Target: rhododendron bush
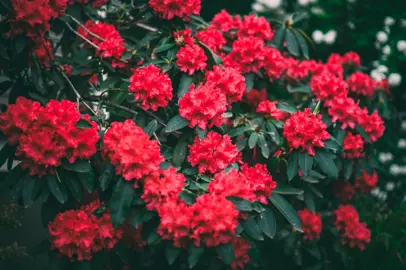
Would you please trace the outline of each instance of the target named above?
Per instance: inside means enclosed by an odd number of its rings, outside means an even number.
[[[19,203],[28,207],[38,200],[42,205],[42,222],[50,233],[46,243],[52,269],[269,269],[275,265],[289,269],[325,269],[341,269],[348,266],[348,261],[368,247],[372,233],[352,202],[357,197],[366,196],[377,184],[374,144],[384,135],[385,127],[380,104],[388,102],[389,89],[386,81],[376,81],[364,72],[361,59],[355,51],[340,55],[332,53],[327,62],[309,59],[309,40],[300,27],[300,16],[289,16],[286,21],[269,23],[264,17],[235,15],[223,10],[207,22],[200,16],[201,0],[152,0],[146,1],[2,0],[1,8],[0,72],[6,79],[0,83],[0,92],[8,95],[9,103],[0,114],[0,132],[7,143],[0,152],[0,165],[6,164],[9,172],[2,188],[14,193]]]

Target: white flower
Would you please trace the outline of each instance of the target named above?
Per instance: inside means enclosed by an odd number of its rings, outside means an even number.
[[[398,73],[391,73],[388,77],[388,81],[391,86],[399,86],[401,82],[402,78],[400,74]]]
[[[261,1],[257,1],[265,5],[269,8],[273,9],[278,8],[281,4],[282,1],[280,0],[259,0]]]
[[[335,41],[337,36],[337,32],[335,30],[331,30],[327,32],[324,37],[324,41],[328,44],[333,44]]]
[[[380,71],[375,69],[371,71],[370,75],[374,80],[379,81],[385,78],[385,75],[383,73],[379,72]]]
[[[377,68],[378,71],[382,73],[387,73],[388,71],[388,67],[384,65],[379,65]]]
[[[391,53],[391,49],[389,45],[387,45],[383,47],[382,50],[382,51],[385,55],[389,55]]]
[[[396,175],[400,173],[401,170],[400,169],[398,165],[396,164],[392,164],[389,169],[389,171],[392,175]]]
[[[401,126],[402,129],[405,130],[406,130],[406,121],[402,121]]]
[[[252,6],[252,10],[256,12],[263,12],[265,9],[263,5],[257,2],[255,3],[253,3]]]
[[[377,40],[381,43],[385,43],[388,39],[388,35],[384,32],[383,31],[379,31],[376,36]]]
[[[397,47],[398,51],[403,52],[405,52],[406,50],[406,41],[404,40],[399,40],[397,43]]]
[[[391,17],[387,17],[384,19],[384,23],[386,26],[390,26],[394,24],[395,22],[395,20]]]
[[[398,143],[398,147],[401,148],[406,148],[406,140],[404,139],[399,139]]]
[[[393,155],[390,153],[380,153],[379,155],[379,159],[381,163],[385,163],[392,160],[393,159]]]
[[[298,0],[299,5],[303,6],[307,6],[310,2],[310,0]]]
[[[102,18],[105,19],[106,17],[106,11],[102,10],[97,10],[97,14]]]
[[[388,182],[385,187],[386,190],[389,191],[393,191],[395,187],[395,184],[392,182]]]
[[[312,33],[312,37],[316,44],[317,42],[318,44],[322,42],[323,42],[324,38],[324,34],[319,30],[317,30]]]

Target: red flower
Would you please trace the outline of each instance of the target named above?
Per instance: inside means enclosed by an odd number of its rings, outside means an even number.
[[[249,186],[249,183],[247,179],[244,175],[233,169],[230,169],[227,173],[223,171],[219,173],[215,174],[213,179],[208,186],[208,190],[211,194],[220,196],[225,197],[239,197],[243,199],[251,201],[255,201],[256,197],[252,190]]]
[[[239,38],[259,38],[265,40],[271,40],[274,34],[273,31],[270,26],[269,22],[262,16],[258,17],[254,14],[252,14],[248,16],[244,16],[237,34]]]
[[[266,100],[261,102],[260,102],[256,111],[257,112],[262,114],[266,117],[268,118],[272,118],[278,121],[284,120],[288,118],[289,118],[290,114],[286,112],[284,112],[276,108],[276,106],[278,102],[276,101],[270,102],[272,101]]]
[[[361,158],[365,156],[364,149],[364,141],[361,136],[362,135],[356,134],[358,135],[354,135],[350,132],[348,132],[345,137],[343,145],[344,151],[344,157],[348,159],[352,159]]]
[[[189,146],[190,153],[188,157],[188,161],[194,166],[199,165],[198,169],[200,174],[207,172],[214,173],[221,171],[229,165],[240,161],[241,155],[238,151],[237,147],[232,144],[231,138],[227,135],[221,135],[217,133],[211,131],[207,135],[202,141],[197,136],[194,141],[194,144]]]
[[[164,161],[164,159],[161,155],[159,146],[156,140],[149,140],[149,135],[147,134],[131,120],[127,120],[123,123],[113,122],[103,138],[103,144],[102,153],[105,159],[109,159],[110,161],[115,167],[117,175],[122,175],[124,179],[129,181],[133,179],[139,179],[150,174],[158,171],[160,163]]]
[[[214,88],[210,85],[206,84],[202,84],[195,89],[193,84],[190,88],[190,91],[185,94],[179,101],[179,110],[180,116],[190,121],[189,126],[193,128],[197,125],[202,129],[205,130],[208,125],[209,127],[216,126],[220,126],[222,123],[222,115],[226,110],[227,103],[225,95],[217,88]]]
[[[98,84],[99,82],[98,76],[97,74],[93,74],[88,80],[88,82],[94,84]]]
[[[358,123],[365,131],[369,136],[370,139],[372,143],[377,141],[384,134],[385,128],[384,122],[379,115],[377,111],[375,111],[370,115],[368,114],[368,110],[365,108],[359,112],[358,115]]]
[[[96,8],[104,6],[110,1],[108,0],[92,0],[92,6]]]
[[[36,59],[39,63],[47,68],[51,67],[50,66],[50,62],[54,61],[54,56],[50,42],[42,38],[40,39],[34,39],[32,43],[32,51],[34,54]]]
[[[67,76],[71,76],[73,71],[73,67],[71,65],[67,64],[64,64],[62,65],[63,71]]]
[[[387,79],[383,79],[379,81],[375,81],[374,84],[374,89],[377,91],[383,91],[387,93],[388,94],[390,94],[390,88],[389,90],[390,86],[389,83]]]
[[[207,247],[211,247],[230,242],[235,234],[238,221],[238,217],[239,213],[234,204],[223,197],[210,194],[205,194],[198,197],[195,204],[191,206],[194,218],[193,218],[191,223],[193,230],[192,238],[195,245],[199,247],[201,242],[205,243]]]
[[[344,65],[356,67],[360,67],[361,65],[361,61],[360,57],[357,53],[353,52],[348,52],[342,56],[342,62]]]
[[[364,96],[368,97],[372,97],[374,94],[374,82],[369,75],[365,74],[361,72],[355,72],[348,77],[347,82],[349,91],[355,94]]]
[[[312,77],[310,84],[311,89],[313,93],[317,98],[319,100],[325,101],[325,105],[329,105],[334,98],[340,97],[344,97],[347,95],[347,91],[345,81],[340,78],[335,76],[329,72],[325,71],[318,75]]]
[[[182,190],[185,185],[185,178],[183,174],[178,174],[175,168],[170,168],[166,170],[162,170],[157,174],[153,174],[149,176],[145,177],[143,193],[142,198],[147,205],[147,210],[153,210],[158,208],[168,200],[176,199],[178,195]]]
[[[237,69],[242,71],[243,73],[256,72],[262,67],[264,60],[264,52],[265,54],[264,45],[264,40],[257,38],[240,38],[233,43],[233,44],[231,53],[225,57],[224,61],[224,65],[229,67],[233,67]]]
[[[366,223],[349,223],[346,227],[341,236],[341,242],[344,246],[347,242],[350,248],[358,247],[361,251],[365,249],[365,245],[369,243],[371,240],[371,231],[366,227]]]
[[[121,36],[113,34],[108,36],[98,45],[98,49],[96,51],[96,56],[99,56],[103,58],[109,58],[120,59],[127,50],[123,45],[124,45],[124,40]]]
[[[309,155],[315,156],[315,148],[324,147],[324,140],[328,140],[330,137],[329,133],[326,131],[327,127],[325,123],[321,119],[321,115],[316,115],[311,112],[309,108],[306,108],[304,112],[299,111],[291,116],[286,122],[284,126],[284,130],[283,134],[287,140],[288,143],[291,148],[296,149],[301,148],[302,151],[307,151]]]
[[[182,19],[188,19],[188,15],[199,15],[201,7],[201,0],[149,0],[149,4],[154,11],[164,19],[171,19],[176,16]]]
[[[60,16],[64,15],[67,5],[68,0],[49,0],[50,12],[51,17],[56,18]]]
[[[269,81],[272,82],[275,80],[279,79],[282,73],[286,68],[286,63],[285,59],[277,49],[269,47],[265,47],[263,54],[264,58],[263,62],[263,66],[268,75]]]
[[[320,238],[320,236],[322,229],[322,222],[320,214],[314,213],[307,209],[297,211],[300,218],[302,226],[302,229],[304,233],[304,239],[307,240],[312,240]]]
[[[181,71],[186,72],[190,75],[194,74],[197,70],[203,70],[206,68],[207,64],[207,57],[205,54],[203,49],[199,46],[195,44],[191,44],[193,45],[186,45],[180,49],[176,55],[177,61],[176,59],[176,64],[177,64]]]
[[[183,29],[185,30],[179,30],[175,32],[173,32],[174,40],[177,46],[192,45],[194,44],[194,40],[191,35],[191,29],[187,28]]]
[[[340,205],[337,209],[333,211],[333,216],[335,217],[334,224],[334,225],[337,229],[338,230],[342,230],[350,224],[353,223],[359,223],[359,216],[357,211],[354,206],[347,204],[348,205],[343,204],[345,205]]]
[[[222,31],[223,32],[227,32],[233,29],[237,29],[240,27],[241,21],[240,17],[238,15],[233,18],[227,11],[223,9],[221,12],[216,14],[213,18],[211,22],[211,25],[216,28]]]
[[[268,197],[272,195],[273,190],[275,189],[277,184],[273,180],[266,167],[266,165],[256,164],[255,167],[250,167],[246,164],[241,167],[241,172],[246,178],[249,184],[249,188],[252,190],[256,197],[256,200],[264,204],[268,204]]]
[[[206,45],[212,50],[216,53],[219,53],[227,42],[222,33],[214,28],[215,27],[209,27],[206,29],[198,31],[195,35],[196,39],[200,41]]]
[[[337,121],[341,122],[341,129],[345,129],[349,127],[354,130],[356,124],[359,120],[358,114],[359,116],[360,109],[358,105],[352,98],[344,96],[342,97],[340,96],[330,100],[328,104],[328,113],[332,118],[332,122],[337,122]]]
[[[172,99],[172,84],[170,79],[168,75],[163,72],[157,67],[151,64],[148,66],[137,69],[129,79],[130,84],[128,89],[135,94],[135,99],[142,100],[141,107],[146,110],[150,109],[154,111],[157,111],[159,107],[164,107],[168,106],[168,102]]]
[[[291,85],[295,85],[299,83],[297,82],[303,81],[308,78],[311,74],[311,70],[310,70],[308,61],[304,60],[305,61],[299,62],[298,60],[291,58],[289,58],[285,60],[286,70],[285,76]]]
[[[227,102],[230,106],[233,103],[241,100],[246,88],[245,79],[238,71],[232,68],[224,68],[220,66],[214,66],[212,71],[207,71],[205,77],[206,75],[206,84],[208,84],[215,88],[218,88],[220,92],[226,96]]]
[[[350,201],[355,194],[355,187],[350,182],[346,181],[339,180],[334,182],[333,187],[334,196],[339,199],[340,199],[345,202],[346,201]]]
[[[245,92],[244,97],[246,103],[252,107],[257,107],[261,101],[263,101],[267,100],[267,92],[265,88],[260,91],[253,89],[251,91],[247,92]]]
[[[250,246],[249,242],[245,239],[238,237],[233,237],[231,241],[232,246],[234,251],[235,258],[234,260],[231,264],[231,269],[235,270],[238,269],[244,269],[245,265],[249,263],[250,259],[249,255],[248,254],[250,247]]]
[[[341,55],[336,53],[332,53],[329,57],[327,61],[327,64],[333,64],[333,65],[337,64],[341,65],[343,63],[343,59]]]
[[[362,172],[362,176],[360,176],[356,177],[355,187],[359,189],[360,189],[361,193],[365,193],[369,192],[375,188],[377,188],[376,187],[378,180],[378,176],[375,170],[372,174],[368,174],[368,172],[364,170]]]

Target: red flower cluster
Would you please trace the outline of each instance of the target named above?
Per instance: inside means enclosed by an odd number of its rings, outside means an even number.
[[[250,258],[248,254],[250,247],[249,242],[245,239],[238,237],[234,237],[231,241],[232,246],[234,251],[235,258],[234,260],[231,264],[231,269],[235,270],[238,269],[244,269],[244,267],[250,260]]]
[[[50,64],[54,59],[54,57],[51,45],[49,41],[43,38],[39,38],[37,39],[33,39],[31,49],[34,54],[36,59],[39,63],[47,68],[51,67],[50,66]]]
[[[185,30],[179,30],[173,33],[174,40],[177,46],[192,45],[194,44],[194,40],[191,35],[191,29],[187,28],[183,29]]]
[[[145,176],[158,171],[160,163],[164,161],[164,159],[160,153],[160,148],[156,140],[150,140],[148,134],[147,134],[131,120],[127,120],[123,123],[117,122],[113,122],[103,138],[103,143],[102,154],[105,159],[109,159],[112,165],[114,165],[116,170],[116,174],[121,176],[128,181],[134,179],[138,180]]]
[[[266,47],[263,52],[263,64],[262,62],[263,67],[267,74],[270,82],[272,82],[275,80],[279,79],[283,72],[286,68],[286,62],[287,62],[280,52],[276,48]]]
[[[247,92],[244,93],[244,98],[246,102],[249,106],[254,107],[256,108],[259,104],[261,102],[267,100],[267,92],[265,88],[260,91],[253,89],[251,91]]]
[[[89,116],[85,115],[83,119],[91,124],[92,128],[77,128],[76,125],[81,118],[80,114],[76,109],[76,103],[65,100],[59,102],[55,100],[51,100],[44,108],[37,102],[31,101],[23,97],[19,97],[14,105],[8,105],[8,110],[0,115],[0,128],[5,135],[9,137],[9,144],[18,145],[16,154],[22,161],[21,166],[30,170],[30,175],[35,175],[44,176],[46,172],[53,173],[53,168],[59,166],[63,159],[67,159],[70,163],[74,163],[78,159],[88,159],[96,153],[96,144],[99,138],[97,124],[90,120]]]
[[[144,184],[143,194],[141,198],[145,201],[147,209],[150,210],[158,209],[160,206],[169,200],[176,200],[177,196],[182,190],[185,185],[185,178],[183,174],[178,174],[175,168],[170,168],[166,170],[162,170],[157,174],[153,174],[145,177]]]
[[[345,136],[343,145],[344,153],[344,157],[348,159],[354,159],[361,158],[365,156],[364,149],[364,141],[361,136],[362,135],[356,134],[358,135],[354,135],[350,132],[347,132],[346,136]]]
[[[188,73],[190,75],[194,74],[198,70],[204,70],[207,65],[207,57],[204,52],[204,51],[199,45],[193,44],[188,44],[181,48],[180,48],[176,56],[177,59],[176,62],[181,71]]]
[[[94,44],[98,46],[96,50],[96,56],[99,56],[103,58],[107,58],[112,60],[112,67],[122,67],[123,63],[119,61],[127,50],[124,46],[124,40],[114,25],[106,23],[98,22],[94,23],[93,21],[89,20],[84,25],[86,29],[82,27],[78,27],[78,32]],[[90,44],[86,44],[86,46],[90,47]],[[92,34],[88,33],[91,32]]]
[[[209,27],[209,28],[202,30],[198,31],[195,35],[196,39],[200,41],[206,45],[212,50],[216,53],[220,53],[223,47],[227,42],[222,33],[214,28],[215,27]]]
[[[333,213],[335,220],[335,226],[341,233],[341,241],[343,245],[348,244],[352,248],[357,247],[361,250],[365,250],[365,245],[370,242],[371,234],[370,230],[366,228],[366,223],[359,223],[359,216],[357,210],[351,205],[340,205]]]
[[[96,8],[101,7],[105,5],[110,1],[108,0],[69,0],[68,3],[70,5],[72,5],[76,3],[81,4],[86,4],[90,2],[91,2],[92,6]]]
[[[157,67],[151,64],[149,66],[137,69],[129,79],[130,84],[128,89],[135,94],[135,99],[142,101],[141,107],[146,110],[150,109],[154,111],[157,111],[159,107],[166,107],[171,99],[172,101],[172,84],[170,79],[168,75],[164,73]]]
[[[350,201],[353,197],[355,194],[355,187],[350,182],[346,181],[338,180],[339,181],[335,181],[333,185],[333,192],[335,197],[345,202],[346,201]]]
[[[312,240],[320,238],[320,236],[322,229],[322,222],[320,214],[314,213],[307,209],[297,211],[300,218],[304,235],[304,239],[307,240]]]
[[[341,122],[341,129],[345,129],[349,127],[353,129],[355,128],[355,124],[359,122],[359,117],[358,117],[360,109],[358,105],[352,98],[346,96],[340,97],[333,98],[328,104],[328,113],[332,118],[332,122],[337,122],[337,121]]]
[[[165,19],[171,19],[175,17],[178,17],[182,19],[188,20],[189,15],[199,15],[201,7],[201,0],[149,0],[149,4],[152,9],[160,16]]]
[[[319,100],[325,101],[324,104],[327,105],[331,104],[333,99],[340,97],[346,97],[347,93],[346,85],[344,80],[340,78],[335,76],[327,71],[325,71],[320,74],[312,77],[310,84],[311,89],[313,93],[317,98]]]
[[[301,148],[302,151],[307,151],[309,155],[315,156],[315,148],[324,147],[324,140],[328,140],[330,138],[330,134],[326,131],[327,127],[325,123],[321,119],[321,115],[316,115],[311,112],[309,108],[306,108],[304,112],[299,111],[291,116],[285,123],[284,128],[283,134],[291,148],[296,149]]]
[[[55,219],[47,226],[51,235],[52,248],[58,250],[61,254],[69,257],[72,261],[76,260],[80,261],[85,260],[90,260],[93,254],[103,249],[111,249],[120,239],[123,233],[121,229],[114,229],[111,223],[110,215],[107,211],[99,218],[92,214],[93,211],[100,207],[100,202],[96,201],[77,210],[69,210],[62,213],[58,213]]]
[[[245,78],[236,70],[232,68],[224,68],[220,66],[214,66],[212,71],[207,71],[205,76],[206,78],[206,84],[210,85],[214,88],[218,88],[218,90],[226,96],[227,101],[228,105],[241,100],[246,89]]]
[[[234,17],[230,15],[227,11],[223,9],[221,12],[217,13],[213,18],[211,22],[211,26],[215,27],[215,28],[220,30],[223,32],[228,32],[231,30],[236,30],[240,27],[241,23],[241,19],[238,14]]]
[[[242,175],[246,177],[249,185],[248,186],[253,192],[256,197],[256,200],[264,204],[268,204],[268,197],[272,195],[273,190],[275,189],[277,184],[273,180],[266,167],[266,165],[256,164],[255,167],[250,167],[246,164],[241,167],[241,171]]]
[[[372,78],[368,75],[358,71],[350,75],[347,80],[348,88],[351,93],[368,97],[372,97],[374,94],[374,88],[375,84]]]
[[[327,64],[333,65],[337,65],[337,64],[346,66],[347,67],[360,67],[361,65],[361,61],[360,57],[357,53],[353,52],[347,52],[347,53],[342,56],[341,56],[338,54],[331,54],[327,61]]]
[[[222,123],[222,114],[226,112],[227,102],[225,95],[220,92],[219,88],[214,88],[208,84],[202,84],[195,89],[194,85],[191,85],[190,89],[179,101],[179,110],[180,116],[190,121],[189,126],[192,127],[198,126],[202,129],[205,130],[207,126],[211,127],[216,126],[220,126]]]
[[[266,100],[261,102],[260,102],[257,108],[256,112],[263,114],[264,116],[268,118],[272,118],[278,121],[284,120],[288,118],[289,118],[290,114],[286,112],[284,112],[276,108],[276,106],[278,102],[276,101],[270,102],[272,101]]]
[[[244,38],[240,38],[234,42],[232,46],[232,51],[224,59],[224,65],[226,66],[235,68],[244,73],[254,72],[258,72],[263,65],[264,57],[264,41],[259,38],[250,38],[246,37]]]
[[[372,174],[368,174],[368,172],[364,170],[362,172],[362,176],[360,176],[356,177],[355,187],[360,189],[361,193],[365,193],[369,192],[375,188],[377,184],[378,180],[378,176],[375,170]]]
[[[258,17],[254,14],[252,14],[248,16],[244,16],[244,18],[240,24],[239,30],[238,30],[237,34],[239,38],[259,38],[265,40],[270,40],[272,39],[274,34],[273,31],[270,26],[269,22],[263,16],[259,17]]]
[[[232,144],[231,138],[227,135],[223,136],[215,132],[210,131],[207,135],[202,141],[197,136],[195,139],[193,145],[189,145],[190,155],[189,153],[188,160],[192,166],[198,165],[198,170],[200,174],[207,172],[214,173],[221,171],[229,165],[236,162],[240,162],[241,156],[236,146]]]
[[[363,128],[368,135],[372,143],[377,141],[383,135],[385,128],[384,122],[379,115],[377,111],[373,112],[370,116],[368,113],[368,111],[365,107],[364,109],[359,111],[358,117],[358,121],[359,125]]]

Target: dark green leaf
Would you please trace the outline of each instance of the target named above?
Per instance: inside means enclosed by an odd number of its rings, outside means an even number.
[[[205,52],[205,53],[208,57],[208,61],[209,65],[213,66],[215,65],[219,65],[223,63],[222,59],[210,49],[207,45],[202,42],[198,41],[197,43],[201,46],[202,46]]]
[[[265,158],[269,158],[270,154],[270,150],[271,150],[269,145],[267,141],[266,140],[265,136],[263,134],[259,134],[258,137],[258,145],[261,149],[261,152],[262,154]]]
[[[316,189],[315,185],[311,185],[309,184],[307,185],[309,189],[313,192],[313,194],[320,198],[323,198],[324,197],[322,193],[318,190]]]
[[[335,179],[339,178],[338,177],[338,170],[334,161],[331,157],[330,155],[329,155],[325,152],[321,151],[317,151],[315,156],[314,157],[316,162],[319,166],[321,170],[329,176]]]
[[[337,142],[341,145],[343,145],[344,140],[346,132],[345,129],[341,129],[341,127],[338,127],[335,135],[336,137]]]
[[[274,191],[273,192],[278,194],[291,195],[295,195],[302,194],[305,192],[301,189],[300,189],[288,186],[285,186],[278,184]]]
[[[353,161],[351,160],[344,160],[343,167],[343,171],[344,177],[347,181],[351,176],[353,171]]]
[[[306,152],[299,152],[299,166],[304,176],[308,176],[308,175],[312,168],[313,164],[313,157],[311,156]]]
[[[287,44],[287,48],[290,54],[297,57],[300,55],[299,50],[299,45],[293,30],[289,29],[286,30],[286,35],[285,39]]]
[[[189,204],[189,205],[194,203],[196,199],[196,196],[192,193],[186,190],[184,191],[183,191],[178,195],[182,200],[188,204]]]
[[[136,228],[138,228],[141,224],[150,220],[155,216],[154,212],[152,212],[144,208],[138,208],[134,209],[133,207],[131,215],[129,219],[130,223]]]
[[[188,253],[188,258],[189,268],[193,268],[196,265],[203,254],[204,252],[204,248],[203,246],[197,247],[192,244],[189,246]]]
[[[189,15],[189,17],[195,21],[196,21],[200,23],[205,26],[209,26],[209,23],[208,23],[201,17],[197,15]]]
[[[228,200],[232,201],[238,210],[248,212],[252,210],[252,202],[238,197],[227,197]]]
[[[250,216],[245,220],[241,221],[241,224],[245,232],[251,237],[256,240],[260,240],[260,241],[264,240],[261,229],[258,224],[252,216]]]
[[[207,132],[207,128],[206,130],[202,130],[200,127],[196,127],[195,130],[200,140],[203,140],[207,134],[208,130]]]
[[[109,163],[105,163],[103,166],[102,172],[99,179],[100,185],[100,187],[102,191],[106,191],[108,187],[114,173],[114,167],[113,165]]]
[[[324,147],[325,149],[329,149],[334,151],[338,151],[342,149],[342,147],[338,141],[333,137],[332,137],[328,140],[324,141]]]
[[[298,173],[299,166],[298,163],[299,155],[298,151],[293,151],[288,161],[287,162],[287,172],[288,180],[291,181]]]
[[[246,88],[247,92],[249,92],[253,89],[254,85],[255,74],[253,73],[248,73],[244,75],[245,79]]]
[[[61,183],[59,181],[55,175],[46,175],[45,178],[46,179],[49,190],[58,201],[63,204],[67,201],[68,197],[68,194],[65,186]]]
[[[233,137],[241,135],[246,131],[253,129],[250,127],[252,126],[240,126],[242,127],[235,128],[230,131],[229,131],[228,135],[231,137]]]
[[[165,256],[169,265],[172,265],[176,259],[179,255],[181,250],[180,249],[173,246],[172,242],[167,242],[167,244],[165,250]]]
[[[94,171],[89,171],[91,172],[81,173],[77,173],[78,178],[79,178],[86,190],[90,193],[94,191],[95,187],[95,176],[93,172]]]
[[[261,212],[260,218],[258,222],[259,226],[264,234],[273,239],[276,233],[276,226],[277,226],[275,217],[272,210],[270,209],[266,209],[262,214]]]
[[[313,245],[311,246],[306,248],[306,251],[312,256],[319,260],[321,260],[322,257],[321,256],[320,250],[318,246],[317,245]]]
[[[76,127],[79,128],[91,128],[92,126],[89,121],[88,121],[84,119],[80,119],[76,124]]]
[[[126,100],[129,94],[127,92],[115,91],[110,91],[109,94],[109,99],[111,102],[112,103],[120,105],[122,103]],[[129,87],[126,87],[124,88],[127,89]],[[128,84],[127,82],[126,84]],[[123,88],[125,87],[123,87],[121,86]]]
[[[193,77],[189,75],[184,73],[181,77],[177,94],[178,94],[178,98],[184,97],[183,96],[184,94],[188,92],[193,81]]]
[[[278,102],[276,105],[277,109],[285,112],[292,113],[296,113],[297,111],[297,110],[294,106],[289,104],[285,102]]]
[[[68,188],[71,192],[76,201],[81,202],[83,198],[83,192],[82,187],[80,182],[76,177],[72,175],[69,178],[66,174],[66,178],[65,176],[64,179],[66,183]]]
[[[306,191],[304,194],[304,201],[306,206],[310,211],[315,212],[316,210],[314,198],[313,194],[309,191]]]
[[[256,145],[258,141],[258,133],[256,132],[255,132],[251,133],[251,134],[248,141],[248,145],[250,149],[254,148]]]
[[[1,95],[11,88],[13,84],[13,82],[9,80],[4,81],[0,82],[0,95]]]
[[[92,169],[91,164],[87,161],[81,160],[77,160],[76,162],[72,164],[67,161],[62,162],[62,167],[67,170],[81,173],[90,172]]]
[[[365,130],[359,125],[357,123],[355,128],[358,133],[362,136],[364,140],[370,143],[371,142],[370,139],[369,135],[365,132]]]
[[[11,11],[13,10],[10,0],[1,0],[0,3],[2,6],[10,11]]]
[[[174,43],[170,43],[168,44],[164,44],[156,48],[155,52],[158,53],[166,51],[172,48],[177,44]]]
[[[309,50],[306,39],[305,39],[299,31],[294,30],[294,32],[296,36],[298,42],[303,56],[305,57],[303,58],[309,59]]]
[[[175,166],[181,166],[184,161],[185,160],[188,148],[188,136],[182,136],[181,138],[176,145],[175,150],[174,148],[173,154],[172,161]]]
[[[186,127],[189,123],[189,121],[188,120],[183,118],[179,115],[175,115],[171,120],[170,119],[165,129],[165,132],[169,133],[180,129]]]
[[[19,54],[26,48],[28,39],[24,36],[20,36],[15,36],[14,39],[13,38],[16,53]]]
[[[273,38],[272,42],[276,48],[280,48],[283,43],[285,38],[286,29],[287,28],[281,27],[277,29]]]
[[[0,151],[0,167],[4,164],[12,153],[15,152],[16,148],[15,147],[8,144],[8,143],[4,145],[4,146]]]
[[[266,129],[274,142],[278,145],[282,144],[281,143],[281,137],[277,129],[274,124],[270,123],[272,122],[267,122],[266,125]]]
[[[157,119],[156,121],[155,119],[148,123],[148,125],[144,128],[144,132],[148,134],[151,137],[152,136],[155,131],[156,133],[157,127],[158,129],[158,124]]]
[[[111,212],[111,218],[113,226],[116,228],[122,224],[125,220],[128,214],[132,201],[135,189],[130,181],[126,181],[122,178],[120,178],[117,183],[114,189],[109,205]]]
[[[18,180],[24,175],[24,172],[20,165],[17,165],[14,169],[9,172],[8,172],[6,177],[5,180],[3,178],[0,182],[0,194],[9,191],[10,186]]]
[[[287,88],[288,92],[291,93],[304,93],[309,94],[311,93],[311,89],[309,85],[304,85],[296,87],[293,88],[289,86]]]
[[[33,202],[37,196],[41,188],[43,182],[39,179],[36,177],[29,176],[28,174],[24,177],[22,186],[22,195],[23,203],[25,207],[29,207]]]
[[[273,195],[269,197],[270,202],[275,206],[288,221],[295,229],[301,232],[302,231],[300,219],[299,218],[297,212],[288,201],[281,196],[277,194],[273,194]]]
[[[220,245],[216,247],[216,250],[224,264],[229,265],[235,260],[235,255],[233,247],[231,243],[227,243],[227,244]]]

